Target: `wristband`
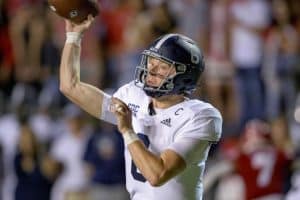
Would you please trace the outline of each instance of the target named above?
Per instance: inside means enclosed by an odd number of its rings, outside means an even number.
[[[66,35],[66,44],[74,44],[78,46],[82,45],[81,44],[82,34],[77,32],[67,32]]]
[[[130,130],[128,131],[123,134],[122,135],[124,140],[125,146],[127,146],[136,141],[140,139],[138,138],[137,134],[132,130]]]

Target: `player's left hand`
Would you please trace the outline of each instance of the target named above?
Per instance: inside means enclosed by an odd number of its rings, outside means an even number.
[[[131,111],[128,107],[124,102],[117,98],[112,97],[112,103],[111,108],[112,106],[112,111],[115,115],[117,119],[119,132],[120,131],[123,135],[126,131],[133,130],[132,125],[132,120]]]

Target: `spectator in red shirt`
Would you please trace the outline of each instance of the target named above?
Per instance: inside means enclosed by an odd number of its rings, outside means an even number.
[[[0,91],[3,90],[3,91],[7,96],[9,92],[11,87],[9,87],[9,86],[11,79],[13,64],[14,62],[12,49],[11,42],[9,34],[8,26],[9,22],[8,18],[7,5],[6,1],[0,3],[0,14],[1,12],[0,19],[0,70]]]
[[[230,149],[230,158],[226,161],[219,163],[208,171],[205,184],[206,190],[219,178],[232,172],[239,175],[243,181],[245,194],[243,199],[248,200],[260,198],[271,198],[275,200],[279,200],[282,199],[288,176],[290,162],[290,158],[273,144],[271,138],[270,126],[265,122],[258,120],[251,120],[246,125],[240,143],[240,148],[234,147],[236,149]],[[217,175],[211,175],[215,173]]]

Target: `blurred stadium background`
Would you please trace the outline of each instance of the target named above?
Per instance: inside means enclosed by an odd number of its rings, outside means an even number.
[[[81,76],[82,80],[104,89],[109,93],[113,93],[119,86],[133,79],[135,67],[139,63],[140,53],[153,39],[165,33],[174,32],[183,33],[197,41],[202,49],[206,59],[206,69],[195,97],[210,102],[221,111],[224,119],[223,136],[222,141],[213,148],[207,164],[205,179],[205,199],[218,200],[236,200],[250,199],[249,190],[257,198],[269,195],[269,199],[284,199],[295,200],[300,199],[300,59],[300,0],[103,0],[99,0],[101,12],[91,29],[85,34],[82,45],[82,59]],[[1,200],[47,200],[128,199],[123,187],[125,182],[122,140],[115,127],[91,118],[63,97],[59,91],[58,82],[58,71],[61,51],[65,42],[64,20],[55,15],[43,0],[0,0],[0,172]],[[258,139],[249,139],[245,125],[252,119],[261,120],[268,129],[267,145],[284,155],[285,163],[275,168],[273,166],[279,158],[268,154],[263,158],[267,167],[238,164],[238,155],[249,152],[255,152]],[[246,172],[255,171],[253,177],[243,176],[243,168]],[[259,125],[252,129],[259,134],[261,130]],[[234,166],[234,170],[227,170],[226,166]],[[257,141],[249,145],[245,140]],[[280,174],[280,178],[276,179],[274,173]],[[260,176],[262,172],[267,172],[267,176]],[[275,188],[270,183],[277,183]],[[251,153],[247,156],[251,160]]]

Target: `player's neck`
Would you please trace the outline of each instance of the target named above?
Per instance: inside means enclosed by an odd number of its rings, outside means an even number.
[[[182,95],[171,95],[169,96],[165,96],[157,98],[153,98],[152,101],[153,103],[153,107],[156,108],[163,109],[168,108],[179,103],[183,102],[185,99],[186,98]]]

